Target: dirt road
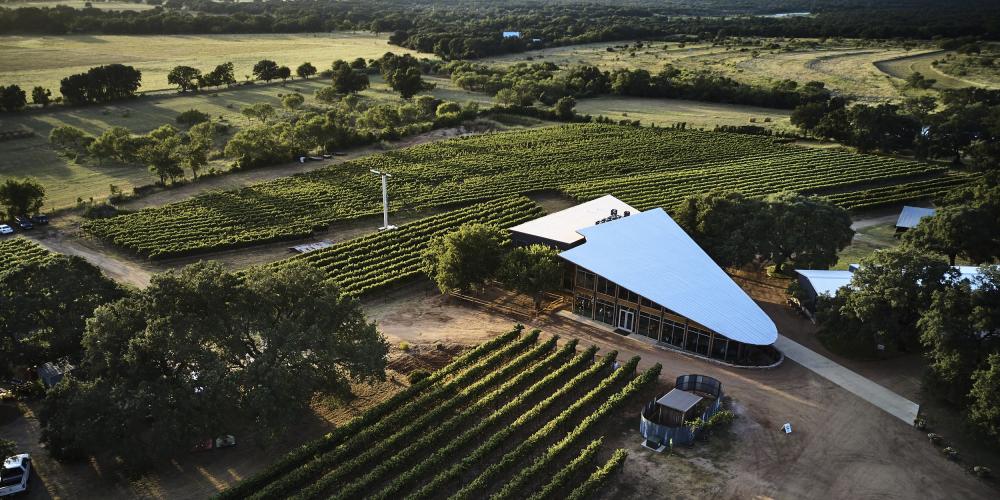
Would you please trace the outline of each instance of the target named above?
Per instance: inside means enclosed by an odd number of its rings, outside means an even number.
[[[24,236],[35,241],[50,251],[68,255],[79,256],[100,269],[110,278],[122,283],[142,288],[148,285],[152,274],[162,270],[149,263],[143,263],[137,259],[131,259],[117,256],[93,242],[73,236],[68,236],[66,232],[54,227],[50,227],[23,234]]]
[[[483,119],[457,127],[434,130],[395,141],[382,143],[350,150],[339,156],[323,161],[293,162],[255,169],[235,171],[213,177],[202,178],[198,181],[159,191],[123,203],[122,208],[132,210],[159,206],[183,200],[208,191],[236,189],[252,184],[315,170],[381,152],[457,137],[475,135],[501,127],[497,123]]]

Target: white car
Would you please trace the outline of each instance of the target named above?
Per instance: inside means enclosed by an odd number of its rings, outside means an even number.
[[[28,487],[31,470],[31,462],[30,455],[26,454],[15,455],[4,460],[2,469],[0,469],[0,497],[4,497],[28,491]]]
[[[9,225],[5,224],[0,224],[0,235],[5,235],[14,233],[14,230]]]

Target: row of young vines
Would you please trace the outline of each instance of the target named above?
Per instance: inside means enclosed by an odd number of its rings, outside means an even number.
[[[401,226],[396,230],[376,233],[270,264],[274,268],[298,262],[304,262],[323,271],[338,284],[344,293],[357,296],[376,291],[412,278],[420,274],[421,254],[433,238],[455,230],[464,224],[475,223],[490,223],[504,228],[541,216],[541,208],[528,198],[516,196],[476,204],[429,217]]]
[[[538,331],[524,333],[520,327],[477,348],[391,400],[345,426],[347,430],[330,435],[295,452],[257,476],[245,480],[219,495],[219,499],[326,498],[467,498],[485,496],[496,498],[552,498],[558,492],[579,490],[582,499],[595,491],[592,483],[608,479],[600,474],[608,457],[620,462],[625,456],[603,449],[605,427],[610,416],[629,404],[638,404],[636,394],[650,391],[661,370],[658,364],[637,375],[638,356],[620,364],[614,351],[598,357],[596,346],[578,352],[576,341],[559,344],[556,336],[541,340]]]
[[[36,243],[23,237],[8,237],[4,239],[0,239],[0,276],[25,264],[36,262],[43,262],[55,255]]]
[[[580,199],[608,193],[647,208],[656,203],[668,208],[679,197],[708,187],[746,191],[757,194],[789,189],[799,191],[835,188],[844,191],[864,189],[873,181],[885,184],[909,182],[915,177],[943,173],[943,167],[876,156],[786,145],[770,137],[690,130],[638,128],[603,124],[577,124],[546,128],[488,134],[437,142],[370,156],[297,175],[256,184],[237,190],[209,192],[181,202],[84,223],[83,228],[90,233],[150,258],[163,258],[305,237],[332,224],[377,214],[381,211],[380,182],[369,170],[390,171],[390,208],[395,214],[452,206],[547,190],[561,190]]]

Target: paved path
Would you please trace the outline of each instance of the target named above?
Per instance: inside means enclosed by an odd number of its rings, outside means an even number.
[[[912,425],[918,414],[919,405],[860,375],[839,364],[780,334],[774,346],[782,352],[786,358],[796,362],[864,400],[900,419],[908,425]],[[603,323],[562,310],[557,315],[613,333],[615,329]],[[633,335],[624,338],[636,340],[647,340]],[[655,345],[655,341],[650,342]]]
[[[892,415],[902,420],[908,425],[912,425],[918,413],[919,405],[852,371],[786,337],[780,335],[774,345],[788,358],[796,362]]]

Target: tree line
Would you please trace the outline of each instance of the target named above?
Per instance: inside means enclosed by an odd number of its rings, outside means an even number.
[[[467,59],[561,45],[608,41],[654,39],[681,35],[709,39],[734,35],[780,37],[843,37],[878,39],[977,36],[993,39],[1000,35],[1000,8],[990,3],[969,1],[944,4],[927,2],[918,10],[909,5],[836,4],[810,5],[816,15],[795,17],[688,15],[692,12],[733,12],[741,9],[708,7],[708,11],[674,5],[635,5],[554,3],[495,3],[480,5],[407,3],[390,0],[368,2],[323,0],[243,2],[224,3],[207,0],[170,0],[165,6],[145,11],[120,11],[96,9],[73,9],[69,7],[0,9],[0,34],[57,34],[80,33],[126,34],[269,33],[324,32],[339,30],[368,30],[378,33],[391,33],[391,43],[424,52],[432,52],[445,59]],[[520,37],[502,37],[502,31],[519,31]]]
[[[908,98],[902,104],[888,103],[875,105],[857,104],[850,106],[841,98],[805,103],[796,108],[791,115],[791,122],[805,132],[856,147],[862,151],[911,152],[920,158],[948,158],[959,164],[967,158],[975,168],[990,170],[997,169],[1000,153],[1000,91],[975,88],[942,90],[939,98],[925,96]]]
[[[285,162],[317,150],[329,152],[414,134],[437,127],[452,126],[464,120],[478,116],[478,107],[447,102],[428,96],[413,98],[416,93],[431,88],[422,78],[423,63],[410,55],[400,56],[389,53],[369,63],[361,59],[349,63],[338,59],[324,73],[332,84],[316,91],[314,103],[306,104],[305,96],[297,93],[282,94],[280,108],[264,101],[248,105],[240,110],[247,124],[226,140],[229,133],[229,125],[195,109],[179,113],[176,124],[165,124],[145,134],[136,134],[124,127],[110,127],[95,137],[69,124],[56,127],[50,132],[49,140],[58,150],[78,161],[96,160],[99,164],[108,161],[146,166],[164,184],[184,177],[187,170],[196,179],[214,157],[231,158],[237,168],[253,168]],[[370,85],[368,74],[377,70],[405,100],[397,104],[377,102],[356,94]],[[274,61],[263,60],[255,65],[255,75],[275,67]],[[193,78],[178,83],[179,89],[199,80]],[[230,71],[232,65],[227,63],[215,68]],[[299,67],[315,68],[308,62]]]
[[[674,98],[791,109],[806,103],[826,102],[832,95],[822,82],[809,82],[803,85],[791,80],[783,80],[768,87],[748,85],[729,78],[701,71],[683,71],[668,65],[654,75],[645,69],[632,69],[622,68],[604,72],[595,66],[581,65],[563,69],[552,63],[518,63],[506,68],[494,67],[467,61],[453,61],[441,67],[441,71],[450,74],[452,80],[463,89],[494,95],[499,104],[529,106],[537,101],[549,105],[566,96],[581,98],[610,94],[639,97]]]
[[[860,268],[853,274],[850,286],[838,290],[833,297],[820,296],[817,301],[818,336],[834,352],[855,357],[870,358],[900,352],[922,352],[931,362],[925,388],[963,410],[968,421],[995,443],[1000,444],[1000,323],[1000,268],[991,264],[1000,260],[1000,179],[994,173],[988,175],[979,183],[951,194],[942,201],[935,215],[921,220],[915,228],[905,233],[900,247],[878,251],[868,259],[862,259]],[[964,280],[954,265],[956,257],[981,266],[979,278]]]
[[[349,382],[383,378],[387,343],[374,324],[367,319],[356,300],[343,295],[320,271],[300,264],[279,269],[252,269],[237,275],[214,263],[201,263],[155,276],[148,287],[141,290],[119,286],[81,258],[57,255],[42,262],[28,263],[0,276],[0,324],[4,325],[0,339],[0,370],[9,376],[47,361],[63,360],[76,367],[45,395],[39,415],[45,447],[56,459],[111,458],[136,466],[189,451],[196,443],[225,434],[237,434],[240,440],[268,441],[281,434],[281,429],[305,413],[316,391],[343,397],[350,394]]]

